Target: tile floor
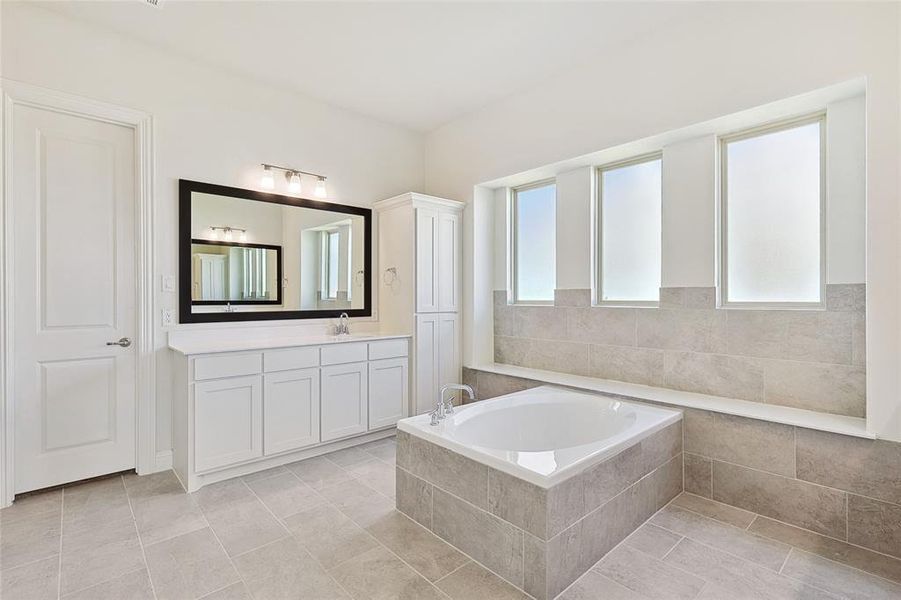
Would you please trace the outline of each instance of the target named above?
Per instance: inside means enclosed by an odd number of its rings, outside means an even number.
[[[209,486],[194,494],[185,494],[171,472],[147,477],[117,476],[27,497],[0,512],[0,596],[5,600],[57,598],[98,600],[181,599],[300,599],[507,600],[527,597],[393,509],[395,441],[388,439]],[[567,600],[695,599],[699,600],[881,598],[901,598],[901,561],[699,497],[683,493],[604,558],[560,597]]]

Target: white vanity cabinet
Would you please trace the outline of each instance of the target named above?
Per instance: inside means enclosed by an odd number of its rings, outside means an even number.
[[[322,380],[321,409],[321,433],[323,442],[365,432],[368,428],[368,375],[367,362],[325,366],[321,368]]]
[[[387,336],[336,341],[331,337],[292,347],[245,349],[261,343],[169,342],[176,356],[173,389],[174,435],[173,466],[189,492],[206,484],[268,468],[390,435],[396,422],[409,414],[409,336]]]

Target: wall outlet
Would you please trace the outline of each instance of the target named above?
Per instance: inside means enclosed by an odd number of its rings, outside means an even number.
[[[174,309],[162,309],[162,327],[168,327],[174,325]]]
[[[162,275],[162,292],[175,292],[175,275]]]

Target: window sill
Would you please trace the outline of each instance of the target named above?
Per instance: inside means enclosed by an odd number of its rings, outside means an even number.
[[[715,412],[863,438],[875,439],[876,435],[867,431],[866,419],[832,414],[788,407],[649,386],[495,363],[471,367],[477,370],[575,388],[583,390],[627,396],[636,400],[645,400],[669,405]]]

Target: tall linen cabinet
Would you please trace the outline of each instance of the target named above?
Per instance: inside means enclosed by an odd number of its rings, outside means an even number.
[[[460,303],[462,280],[462,216],[465,203],[416,193],[406,193],[373,204],[378,216],[379,239],[379,319],[384,329],[413,335],[413,392],[411,400],[411,414],[421,414],[434,409],[441,385],[461,382],[461,328]]]

